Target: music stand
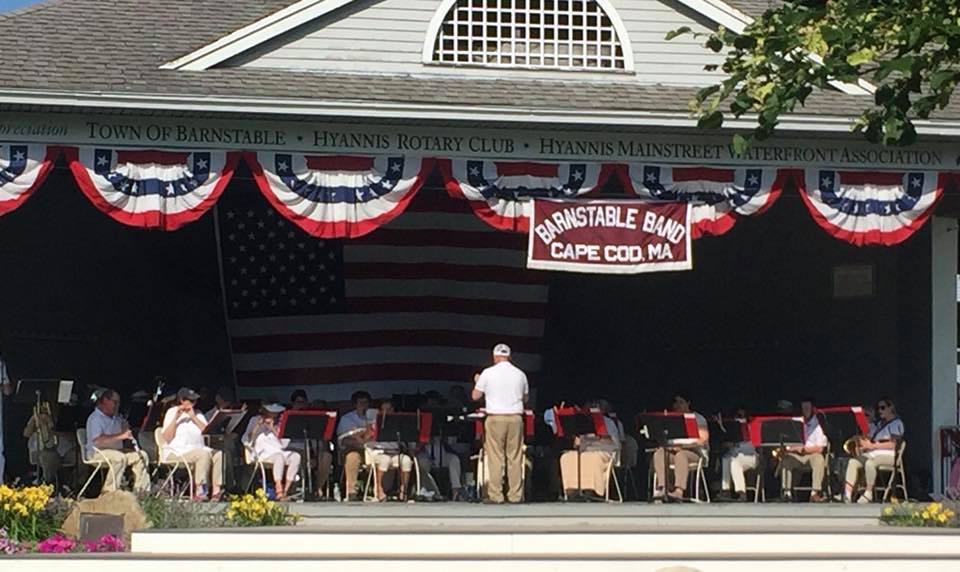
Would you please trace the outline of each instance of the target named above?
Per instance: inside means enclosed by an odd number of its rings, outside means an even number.
[[[209,435],[223,435],[229,432],[238,425],[247,412],[244,410],[223,410],[217,409],[214,414],[208,422],[202,434]]]
[[[554,414],[557,430],[557,437],[561,438],[568,437],[574,440],[587,435],[607,436],[606,426],[599,411],[585,411],[573,408],[554,408]],[[576,448],[577,458],[577,496],[579,500],[583,498],[581,461],[582,449],[582,439]]]
[[[328,442],[332,439],[336,426],[337,412],[330,410],[295,410],[287,409],[281,415],[279,423],[279,431],[282,438],[295,439],[303,439],[305,446],[307,482],[307,490],[309,494],[313,493],[311,451],[310,440],[320,440]]]
[[[817,412],[822,417],[822,425],[831,445],[832,451],[840,451],[844,442],[848,439],[860,435],[870,437],[868,423],[861,406],[833,406],[832,407],[818,408]]]
[[[64,404],[69,403],[74,383],[72,380],[46,379],[22,379],[18,381],[17,388],[14,398],[14,403],[22,403],[35,404],[42,402]]]
[[[688,439],[699,439],[699,432],[695,414],[688,414],[669,412],[647,412],[637,415],[638,434],[646,438],[647,443],[654,443],[658,448],[666,446],[671,442]]]

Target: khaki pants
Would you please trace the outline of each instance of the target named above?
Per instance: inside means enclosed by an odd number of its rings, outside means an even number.
[[[134,492],[148,492],[150,483],[147,469],[148,461],[144,452],[127,452],[110,449],[104,449],[99,451],[94,455],[93,460],[101,459],[106,461],[111,467],[113,473],[105,478],[102,492],[111,492],[116,490],[128,466],[133,473],[134,483]]]
[[[585,451],[580,454],[579,464],[580,468],[580,475],[579,486],[584,490],[591,490],[601,496],[606,494],[609,478],[607,470],[614,455],[608,451]],[[568,491],[578,489],[577,467],[578,463],[577,450],[569,450],[561,454],[560,459],[561,476],[564,490]]]
[[[826,464],[824,455],[820,453],[802,455],[797,453],[788,453],[783,461],[784,467],[782,478],[782,490],[787,491],[792,490],[793,472],[791,465],[810,465],[812,474],[811,488],[813,492],[821,492],[825,474]]]
[[[345,453],[344,458],[344,471],[346,484],[344,494],[349,495],[358,494],[356,490],[359,472],[364,460],[364,456],[363,452],[355,450],[350,450]]]
[[[206,485],[212,481],[213,488],[220,489],[223,483],[223,454],[220,450],[196,449],[179,456],[183,461],[192,465],[193,477],[196,485]]]
[[[671,462],[674,466],[672,487],[686,490],[687,488],[690,465],[697,463],[700,457],[698,453],[687,450],[670,450],[662,448],[658,448],[653,455],[654,468],[657,476],[657,487],[666,490],[671,490],[669,476],[667,472],[668,467]]]
[[[504,502],[503,487],[504,470],[506,472],[507,490],[507,500],[512,503],[518,503],[522,501],[523,443],[523,416],[519,415],[489,415],[485,421],[484,452],[488,463],[490,479],[487,483],[487,496],[491,501],[499,503]]]
[[[891,449],[890,451],[871,451],[856,458],[852,458],[848,460],[845,478],[846,483],[855,486],[859,479],[859,473],[862,468],[865,475],[866,490],[872,494],[878,474],[878,468],[893,469],[895,462],[894,453]]]

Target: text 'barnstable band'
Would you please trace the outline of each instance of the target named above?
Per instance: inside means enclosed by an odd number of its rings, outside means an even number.
[[[636,201],[535,200],[530,227],[528,258],[528,268],[595,273],[627,274],[658,271],[692,269],[689,205],[685,203],[659,203]]]

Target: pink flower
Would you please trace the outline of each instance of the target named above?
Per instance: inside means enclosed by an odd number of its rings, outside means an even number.
[[[76,547],[76,542],[69,538],[58,533],[54,536],[37,543],[37,551],[41,553],[63,553],[72,552]]]
[[[94,546],[92,549],[87,550],[91,552],[124,552],[126,548],[123,539],[112,535],[106,535],[101,537],[97,543],[88,543]]]

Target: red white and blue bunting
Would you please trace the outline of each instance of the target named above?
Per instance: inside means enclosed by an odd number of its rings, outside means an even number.
[[[285,217],[313,236],[325,238],[353,238],[366,235],[401,214],[421,187],[432,169],[433,161],[408,156],[316,156],[292,153],[261,152],[246,155],[255,179],[261,191],[270,203]]]
[[[60,152],[59,148],[41,145],[10,143],[0,143],[0,215],[13,211],[25,202],[37,188],[41,186]]]
[[[782,192],[782,185],[775,168],[740,168],[736,169],[693,167],[676,167],[645,164],[631,164],[628,168],[630,182],[634,193],[642,197],[657,200],[691,202],[691,234],[694,239],[706,235],[721,235],[733,228],[739,216],[750,216],[762,213],[774,203]]]
[[[608,166],[594,163],[550,163],[510,162],[454,159],[440,164],[449,196],[468,200],[476,215],[496,229],[528,233],[533,198],[571,198],[586,195],[601,187],[612,172]]]
[[[814,220],[832,236],[858,246],[871,245],[893,245],[904,241],[924,225],[940,198],[949,175],[932,172],[886,172],[846,171],[808,168],[803,179],[797,181],[801,196]]]
[[[140,150],[84,147],[79,149],[68,147],[65,151],[73,174],[81,190],[99,210],[121,223],[137,227],[172,231],[198,219],[214,205],[230,180],[239,157],[239,153],[218,151],[174,151]]]

